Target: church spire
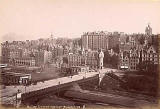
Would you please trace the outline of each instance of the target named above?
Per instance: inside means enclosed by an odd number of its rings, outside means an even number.
[[[152,28],[150,27],[150,23],[148,23],[147,28],[146,26],[145,33],[146,35],[151,36],[152,34]]]

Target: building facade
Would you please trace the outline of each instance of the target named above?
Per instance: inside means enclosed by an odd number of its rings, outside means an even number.
[[[138,68],[139,61],[140,57],[140,52],[138,50],[134,49],[132,50],[130,50],[129,63],[129,68],[132,70],[137,70]]]
[[[73,66],[80,66],[84,63],[83,60],[85,61],[85,59],[83,58],[86,58],[78,54],[70,54],[67,56],[68,60],[68,64],[70,67]]]
[[[44,54],[44,64],[51,63],[52,61],[52,52],[50,51],[46,51],[45,49]]]
[[[129,58],[129,52],[125,51],[121,52],[120,53],[119,59],[120,59],[119,65],[119,69],[130,69]]]
[[[100,53],[97,51],[88,51],[84,53],[83,50],[81,54],[69,54],[67,57],[68,61],[68,65],[69,67],[76,66],[87,66],[92,69],[96,69],[101,67],[102,69],[103,65],[103,59],[104,55],[102,51]]]
[[[22,49],[11,49],[10,52],[10,59],[18,58],[22,57]]]
[[[24,58],[18,58],[10,59],[10,64],[17,66],[35,66],[36,65],[35,61],[36,63],[35,58],[31,57],[26,57]]]
[[[153,63],[158,65],[158,58],[159,58],[158,54],[158,50],[156,50],[156,49],[153,45],[151,46],[147,49],[142,49],[141,55],[142,59],[142,62],[148,61],[153,62]]]
[[[26,85],[31,83],[31,74],[26,74],[11,72],[3,72],[5,73],[1,73],[1,81],[3,84],[10,85]]]
[[[141,64],[146,65],[148,63],[152,63],[152,65],[158,65],[159,56],[158,54],[158,50],[156,50],[156,48],[152,45],[149,47],[147,47],[145,46],[140,49],[132,49],[129,51],[121,51],[120,56],[119,68],[122,69],[134,70],[138,70],[140,66],[140,64],[143,65]]]
[[[105,50],[108,49],[108,37],[107,33],[106,33],[102,31],[100,32],[88,32],[84,33],[81,37],[82,43],[82,48],[84,48],[86,50],[90,49],[93,50],[97,50],[101,49]]]

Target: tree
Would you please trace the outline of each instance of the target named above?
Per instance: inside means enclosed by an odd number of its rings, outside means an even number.
[[[114,67],[117,68],[118,66],[119,61],[119,57],[117,55],[113,55],[111,58],[110,64]]]
[[[141,62],[138,66],[139,66],[139,70],[140,70],[142,74],[147,75],[149,75],[156,76],[158,71],[158,65],[156,65],[151,61],[145,61]]]
[[[138,40],[141,45],[143,45],[145,40],[145,37],[144,36],[140,36],[140,38]]]
[[[117,53],[119,53],[119,45],[117,44],[114,48],[113,46],[113,51]]]
[[[104,64],[109,64],[110,62],[110,60],[111,56],[110,56],[108,51],[106,50],[104,53],[104,58],[103,62],[104,60]]]

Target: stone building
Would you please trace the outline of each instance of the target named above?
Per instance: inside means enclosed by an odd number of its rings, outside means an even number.
[[[35,58],[31,57],[26,57],[22,58],[23,57],[19,58],[10,59],[10,64],[17,66],[35,66],[36,65],[35,60]]]
[[[135,49],[131,49],[130,51],[129,62],[129,68],[132,70],[137,70],[138,68],[139,61],[140,57],[140,52],[139,51]]]
[[[108,37],[107,33],[103,32],[105,31],[102,31],[98,32],[88,32],[84,33],[81,37],[82,41],[82,48],[84,48],[85,50],[92,49],[90,50],[95,50],[104,49],[104,50],[108,49]]]
[[[120,60],[119,65],[119,69],[129,69],[130,68],[129,59],[129,52],[125,51],[121,52],[120,53],[120,57],[119,55]]]
[[[129,51],[121,51],[120,53],[120,57],[119,68],[122,69],[134,70],[138,70],[140,65],[143,64],[145,65],[149,63],[156,66],[157,65],[158,65],[159,56],[158,53],[158,49],[156,49],[156,47],[152,45],[150,47],[146,46],[145,46],[140,49],[132,49]]]
[[[83,52],[83,49],[81,54],[71,54],[67,55],[68,62],[68,66],[70,67],[75,66],[88,66],[90,68],[95,69],[99,68],[103,68],[103,61],[104,55],[102,51],[100,53],[97,51],[89,51]]]
[[[153,46],[151,46],[148,48],[143,48],[141,54],[142,62],[149,61],[154,63],[152,64],[158,64],[158,57],[159,59],[158,53],[158,49],[156,49],[156,47],[152,45]]]

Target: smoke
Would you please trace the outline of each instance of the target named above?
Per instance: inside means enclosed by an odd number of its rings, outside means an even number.
[[[3,35],[1,38],[1,42],[10,41],[8,42],[15,41],[22,41],[26,40],[25,37],[26,36],[15,34],[17,33],[10,33]]]

